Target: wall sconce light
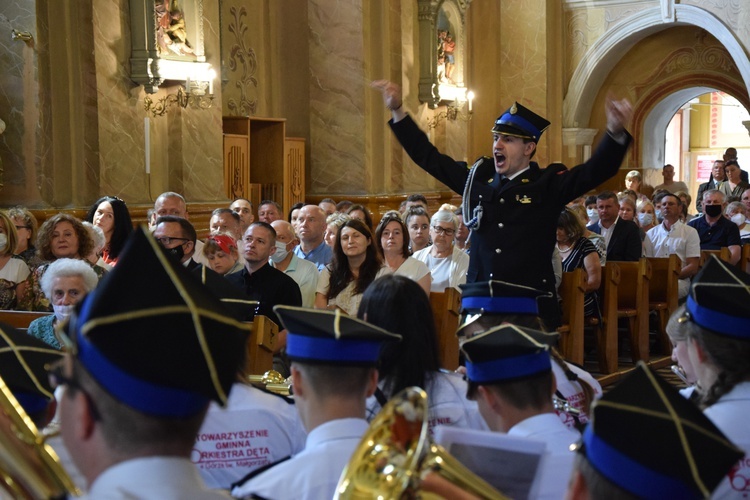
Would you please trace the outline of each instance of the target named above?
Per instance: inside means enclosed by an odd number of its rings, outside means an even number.
[[[427,128],[432,129],[436,128],[442,120],[457,121],[455,120],[467,121],[471,120],[473,113],[473,102],[475,95],[473,91],[467,91],[464,96],[458,96],[452,103],[448,103],[445,109],[434,114],[432,118],[427,120]],[[463,110],[466,106],[466,111]]]
[[[202,77],[195,78],[187,77],[184,86],[180,85],[175,94],[169,94],[155,101],[151,99],[149,95],[144,96],[144,109],[151,112],[154,117],[164,115],[172,105],[177,105],[183,108],[189,107],[196,109],[208,109],[212,107],[214,96],[213,87],[216,73],[212,68]]]
[[[459,120],[467,122],[470,120],[473,113],[474,92],[470,90],[463,95],[457,95],[454,101],[446,105],[445,109],[435,114],[431,118],[427,120],[427,128],[432,129],[437,127],[441,121],[446,120],[454,121]],[[464,111],[464,106],[467,109]]]
[[[28,31],[19,31],[12,29],[11,33],[11,37],[14,41],[18,40],[22,41],[26,43],[33,41],[33,35]]]

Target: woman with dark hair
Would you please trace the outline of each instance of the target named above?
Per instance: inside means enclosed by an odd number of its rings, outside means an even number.
[[[106,242],[102,252],[102,259],[111,266],[115,265],[128,237],[133,230],[132,221],[127,207],[124,201],[116,197],[108,196],[104,196],[97,200],[90,208],[85,218],[85,220],[101,228],[105,236]]]
[[[743,450],[746,455],[713,493],[712,498],[745,498],[749,490],[747,479],[750,475],[750,462],[747,455],[750,451],[750,426],[747,419],[750,414],[750,293],[750,275],[724,263],[713,257],[694,279],[686,304],[678,309],[670,319],[671,337],[676,333],[687,337],[686,354],[695,377],[697,397],[693,396],[704,410],[705,415],[723,432],[727,439]]]
[[[410,256],[409,247],[409,233],[398,211],[388,211],[382,218],[376,230],[376,241],[387,266],[394,274],[404,276],[417,282],[429,297],[431,283],[431,276],[426,264]]]
[[[340,309],[350,315],[356,314],[362,295],[367,287],[379,276],[390,273],[389,269],[383,264],[369,228],[361,221],[357,219],[350,219],[343,224],[336,237],[332,262],[321,271],[316,291],[315,307],[321,309]]]
[[[371,231],[373,230],[373,222],[372,217],[367,208],[360,204],[354,204],[349,207],[347,213],[350,217],[354,219],[358,219],[364,222]]]
[[[578,268],[583,268],[586,273],[586,292],[584,304],[584,315],[589,316],[598,315],[598,307],[595,294],[601,283],[601,264],[599,256],[595,247],[591,241],[583,235],[585,229],[578,216],[570,209],[566,207],[559,215],[557,227],[557,247],[562,260],[563,272],[571,272]]]
[[[30,277],[30,285],[22,304],[19,308],[37,311],[52,311],[50,300],[45,295],[40,285],[43,276],[50,264],[60,258],[85,259],[93,251],[94,243],[83,223],[73,216],[65,213],[58,213],[45,221],[39,230],[36,247],[40,259],[45,262],[34,270]],[[99,279],[106,274],[106,270],[94,264],[93,269]]]
[[[415,386],[423,388],[428,394],[430,428],[439,424],[466,428],[487,429],[475,403],[466,399],[467,384],[460,375],[441,371],[438,353],[436,333],[431,307],[427,296],[419,292],[420,288],[417,283],[403,276],[389,275],[377,279],[365,292],[357,313],[357,317],[391,332],[402,335],[402,341],[396,345],[384,347],[380,360],[378,388],[374,396],[367,400],[368,420],[375,416],[388,399],[406,387]]]
[[[297,222],[299,215],[299,210],[305,205],[301,201],[292,206],[288,215],[288,221],[292,226],[296,235],[297,228]]]

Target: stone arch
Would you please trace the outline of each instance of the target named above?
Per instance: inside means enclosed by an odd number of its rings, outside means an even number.
[[[589,123],[593,101],[590,97],[597,94],[610,71],[616,66],[624,54],[637,42],[654,33],[676,25],[692,25],[700,27],[712,34],[729,52],[744,82],[746,89],[750,87],[750,62],[742,46],[733,33],[723,22],[710,12],[695,6],[678,4],[674,6],[673,16],[664,16],[661,7],[657,6],[637,13],[623,21],[595,42],[578,65],[571,79],[563,105],[563,123],[565,127],[584,127]],[[746,90],[735,97],[744,101],[747,94]]]

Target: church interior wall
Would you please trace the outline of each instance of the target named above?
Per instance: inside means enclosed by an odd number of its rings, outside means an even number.
[[[49,0],[14,0],[0,9],[7,21],[0,20],[0,116],[7,124],[0,138],[3,206],[22,204],[37,208],[84,207],[101,194],[115,194],[135,206],[147,206],[163,190],[181,191],[192,203],[221,204],[227,200],[222,183],[222,115],[286,118],[286,135],[306,139],[307,193],[311,200],[329,195],[365,200],[372,209],[416,191],[434,193],[437,201],[447,190],[411,163],[386,126],[389,117],[378,94],[368,86],[373,79],[387,78],[403,85],[405,105],[422,127],[445,107],[434,109],[419,101],[420,52],[427,44],[419,30],[419,0],[333,3],[322,0],[241,0],[203,1],[206,59],[221,76],[215,87],[215,104],[208,110],[172,107],[164,116],[151,117],[151,175],[145,173],[144,89],[129,78],[130,20],[127,0],[84,0],[71,4]],[[464,83],[477,94],[470,121],[445,121],[430,131],[431,139],[445,152],[469,162],[491,152],[490,124],[515,100],[547,116],[553,124],[540,143],[536,159],[543,165],[555,160],[574,166],[586,156],[584,144],[564,147],[565,120],[563,104],[574,73],[600,38],[620,23],[658,7],[666,16],[676,5],[671,1],[609,2],[534,0],[528,2],[452,1],[467,5],[462,36]],[[695,48],[697,27],[666,25],[620,43],[613,55],[613,66],[587,99],[592,110],[589,120],[574,126],[602,133],[605,128],[603,108],[607,92],[629,97],[637,104],[647,98],[652,109],[661,94],[675,90],[667,82],[703,74],[707,80],[723,78],[725,90],[745,89],[742,77],[735,67],[722,72],[701,62],[669,72],[663,66],[677,51]],[[704,2],[690,1],[680,3],[697,7],[726,24],[742,47],[749,47],[748,10],[731,1]],[[649,132],[639,129],[636,146],[609,187],[619,187],[627,169],[659,167],[641,164],[637,143]],[[8,40],[11,28],[32,32],[32,43]],[[156,99],[177,91],[177,82],[168,81],[151,98]],[[702,40],[711,47],[721,49],[722,42],[708,34]]]

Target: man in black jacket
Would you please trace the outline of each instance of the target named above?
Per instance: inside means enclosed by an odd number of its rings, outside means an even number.
[[[594,188],[617,173],[631,138],[624,127],[633,114],[628,101],[607,101],[607,131],[590,159],[581,166],[568,170],[563,165],[555,164],[543,169],[531,159],[535,153],[538,140],[549,122],[516,102],[496,120],[493,130],[493,158],[480,159],[472,170],[467,169],[465,164],[440,153],[403,109],[401,90],[397,84],[380,80],[371,85],[382,92],[386,107],[392,111],[391,127],[398,140],[416,164],[459,194],[464,192],[464,218],[466,226],[472,228],[470,264],[466,282],[502,280],[552,292],[555,287],[552,260],[558,216],[567,202]]]
[[[625,221],[619,217],[619,202],[614,192],[606,191],[597,195],[597,209],[600,220],[596,223],[586,226],[589,230],[605,237],[607,245],[607,261],[638,261],[642,254],[642,245],[638,226],[632,221]]]

